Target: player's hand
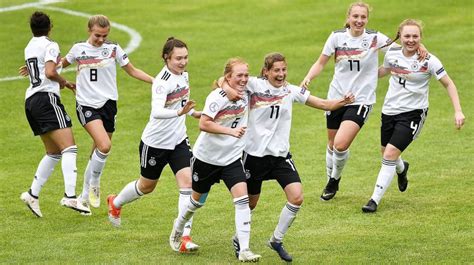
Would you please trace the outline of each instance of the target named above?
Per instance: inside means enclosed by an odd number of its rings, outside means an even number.
[[[19,67],[18,72],[20,75],[25,77],[29,75],[28,69],[27,69],[26,65],[21,65],[23,66]]]
[[[461,129],[465,122],[465,118],[464,114],[460,111],[456,112],[455,113],[455,118],[454,116],[455,121],[455,125],[458,130]]]
[[[237,138],[240,138],[245,134],[246,130],[247,127],[235,127],[237,128],[232,128],[229,134],[230,135]]]
[[[180,116],[187,113],[192,109],[193,109],[195,105],[195,101],[193,100],[188,100],[185,105],[185,106],[182,107],[178,112],[178,116]]]
[[[305,79],[301,82],[300,87],[307,89],[309,89],[309,84],[310,86],[311,80],[308,78],[303,78]]]
[[[70,82],[66,80],[63,80],[65,81],[59,83],[60,85],[60,89],[63,89],[65,87],[69,89],[75,94],[76,94],[76,87],[75,83]]]
[[[417,51],[418,55],[418,61],[420,61],[420,62],[424,60],[428,55],[429,54],[428,51],[424,45],[420,43],[420,45]]]
[[[353,93],[351,92],[347,92],[349,93],[345,94],[343,99],[345,104],[350,104],[354,102],[355,101],[355,97]]]
[[[241,99],[244,95],[245,91],[243,90],[239,90],[232,88],[227,90],[226,89],[226,93],[229,99],[229,100],[233,101],[237,101]]]

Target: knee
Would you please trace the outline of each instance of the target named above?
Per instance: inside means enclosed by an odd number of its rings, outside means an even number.
[[[303,202],[304,198],[303,194],[301,194],[303,193],[299,194],[288,199],[289,202],[294,205],[301,206]]]
[[[349,144],[341,142],[335,142],[333,145],[333,152],[334,150],[334,149],[340,152],[344,152],[345,151],[349,148]]]
[[[109,140],[105,141],[102,141],[98,143],[96,143],[96,147],[100,152],[104,154],[108,154],[110,152],[111,148],[111,141]]]
[[[156,186],[156,183],[152,184],[153,183],[144,183],[139,181],[137,186],[140,192],[144,193],[142,194],[147,194],[153,192]]]

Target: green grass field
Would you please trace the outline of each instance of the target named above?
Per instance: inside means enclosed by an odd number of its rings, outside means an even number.
[[[351,157],[344,171],[340,189],[335,199],[329,202],[320,201],[319,196],[326,182],[325,169],[326,130],[323,113],[303,106],[295,106],[291,143],[291,149],[305,188],[305,202],[296,220],[285,238],[286,249],[294,256],[294,264],[378,264],[383,263],[474,264],[474,186],[472,165],[474,133],[471,122],[473,114],[474,58],[474,3],[468,0],[451,1],[417,0],[386,1],[374,0],[368,27],[394,37],[398,25],[405,17],[424,20],[423,44],[443,62],[445,69],[456,83],[467,122],[461,131],[455,130],[451,103],[444,88],[432,78],[429,116],[420,136],[405,152],[403,157],[411,163],[409,174],[410,183],[407,192],[400,194],[395,181],[387,192],[376,214],[362,214],[361,207],[370,197],[380,167],[379,134],[381,105],[388,85],[388,78],[379,81],[377,102],[371,117],[351,147]],[[202,246],[198,253],[191,255],[176,254],[169,247],[168,238],[173,220],[177,213],[178,191],[170,169],[166,168],[155,192],[123,208],[122,227],[117,230],[109,224],[104,200],[107,194],[119,192],[125,184],[139,176],[138,144],[150,112],[150,86],[127,76],[124,71],[119,71],[118,78],[120,98],[116,132],[113,141],[113,147],[102,178],[102,205],[88,218],[59,206],[64,187],[59,165],[41,192],[41,207],[44,218],[35,218],[19,199],[19,194],[29,188],[37,166],[44,153],[39,137],[33,137],[24,114],[24,93],[28,83],[26,79],[0,82],[0,110],[2,123],[0,130],[0,263],[108,263],[211,264],[236,263],[230,239],[234,232],[234,211],[230,195],[223,184],[214,186],[204,207],[195,216],[193,240]],[[74,0],[46,5],[92,14],[103,13],[113,21],[135,29],[143,38],[139,48],[129,55],[134,65],[155,76],[162,67],[161,48],[167,37],[174,36],[188,42],[190,58],[189,68],[192,95],[201,109],[210,90],[211,81],[221,75],[226,58],[240,55],[249,62],[252,75],[257,75],[267,52],[278,51],[286,54],[289,65],[289,82],[298,84],[319,54],[330,32],[343,26],[349,1],[283,1],[271,0],[249,1],[111,1]],[[36,7],[0,12],[0,43],[0,79],[16,75],[17,69],[23,62],[23,50],[31,36],[27,19]],[[285,202],[284,194],[276,182],[265,182],[260,202],[253,215],[251,247],[257,253],[262,254],[261,263],[281,263],[277,255],[265,245],[277,222],[280,211]],[[44,9],[53,19],[54,27],[51,37],[58,42],[64,56],[75,41],[87,39],[86,18]],[[77,120],[73,118],[75,139],[79,148],[78,161],[78,193],[82,185],[82,177],[90,150],[91,140]],[[311,93],[324,98],[333,73],[333,64],[331,60],[321,76],[312,82]],[[74,99],[71,91],[62,91],[62,100],[71,116],[76,117]],[[114,27],[109,37],[125,47],[131,37]],[[193,144],[198,134],[197,121],[188,118],[188,134]],[[21,4],[28,1],[1,0],[0,9]],[[67,72],[64,76],[74,80],[74,72]]]

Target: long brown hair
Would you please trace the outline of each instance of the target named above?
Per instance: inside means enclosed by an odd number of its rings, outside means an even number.
[[[285,56],[283,54],[276,52],[272,52],[274,53],[267,54],[264,59],[264,64],[261,70],[260,75],[261,77],[265,77],[266,79],[266,76],[264,76],[265,71],[267,71],[271,69],[276,62],[286,62]]]

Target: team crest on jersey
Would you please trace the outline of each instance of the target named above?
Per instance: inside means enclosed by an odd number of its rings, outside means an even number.
[[[104,57],[108,57],[110,54],[110,52],[108,48],[104,48],[101,53],[102,56]]]
[[[154,157],[152,157],[148,160],[148,164],[151,166],[155,166],[156,165],[156,161]]]
[[[92,112],[89,110],[87,110],[84,115],[85,115],[86,118],[90,118],[92,116]]]
[[[54,49],[51,49],[49,52],[52,57],[57,57],[58,56],[58,52]]]
[[[367,49],[369,47],[369,43],[368,40],[364,39],[361,44],[362,48]]]
[[[197,182],[199,180],[198,173],[196,172],[194,172],[192,177],[195,182]]]
[[[218,104],[216,102],[212,102],[209,107],[210,111],[213,112],[217,112],[218,110]]]
[[[411,69],[415,71],[419,69],[419,66],[417,62],[413,62],[411,65]]]

